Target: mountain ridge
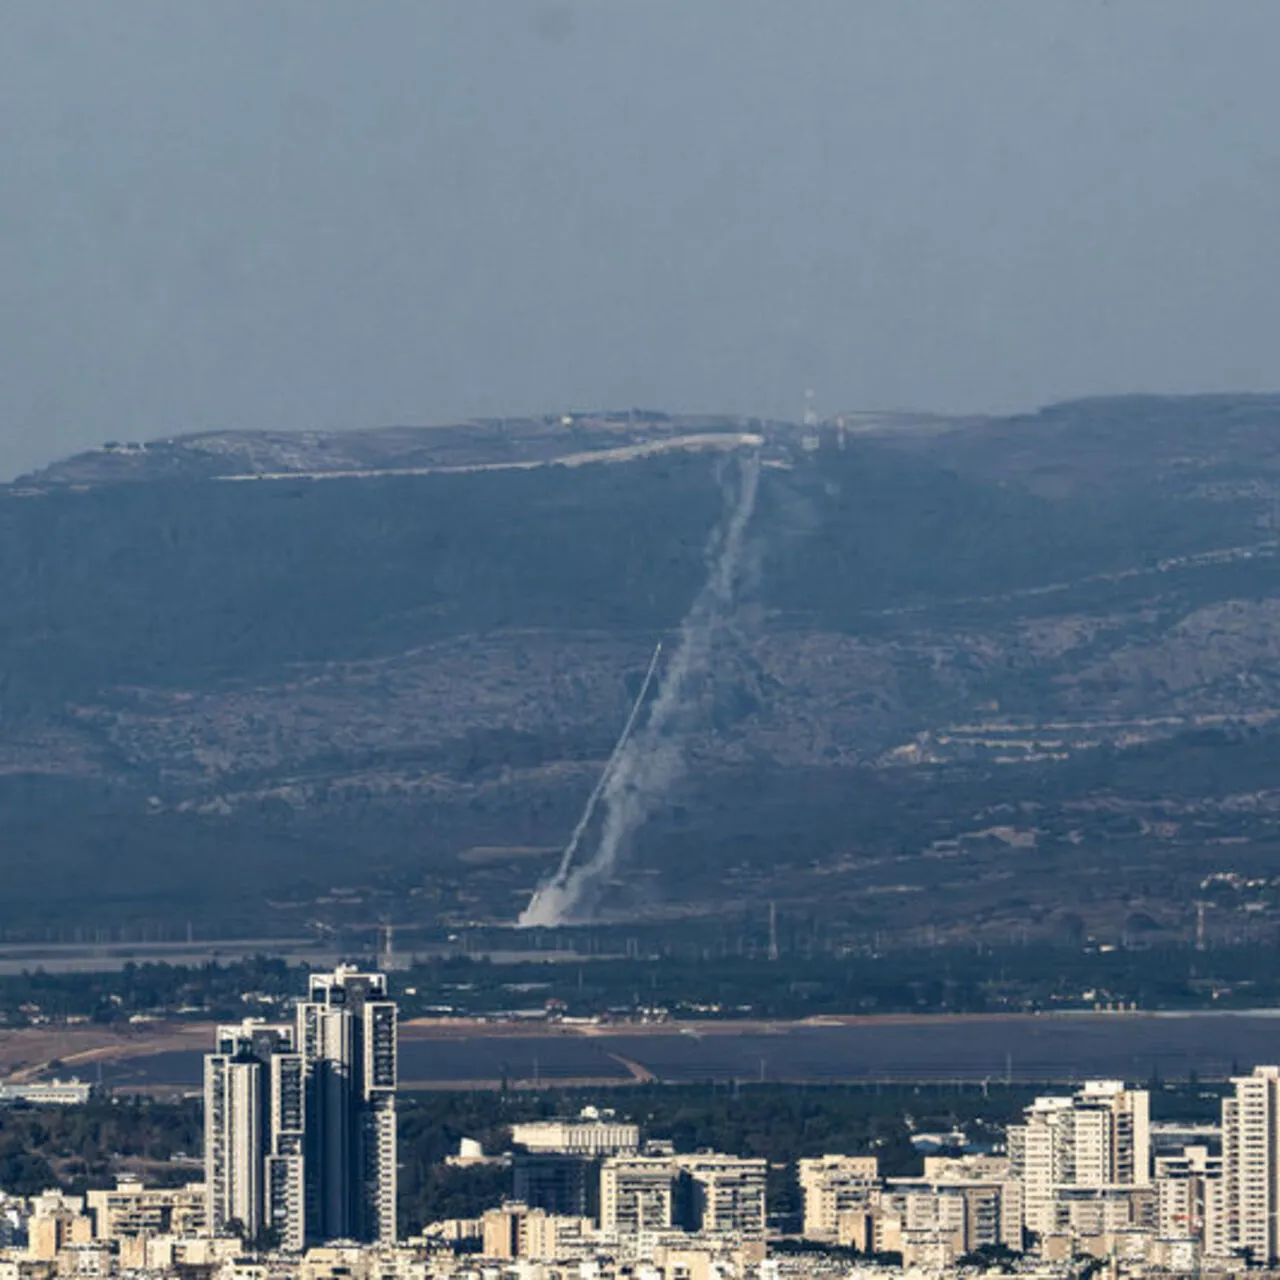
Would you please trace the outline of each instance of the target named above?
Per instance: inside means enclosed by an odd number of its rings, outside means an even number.
[[[1013,418],[849,414],[811,424],[631,413],[307,436],[222,432],[79,455],[0,490],[0,829],[11,888],[0,921],[151,918],[178,910],[264,927],[263,894],[314,904],[349,877],[437,917],[511,918],[543,866],[528,848],[555,853],[619,728],[655,640],[672,635],[704,577],[704,542],[720,508],[719,454],[747,448],[765,457],[745,592],[687,711],[687,774],[641,839],[617,900],[631,909],[719,911],[731,899],[772,894],[861,928],[873,897],[881,930],[924,927],[982,938],[1037,909],[1048,931],[1060,910],[1105,922],[1114,904],[1091,900],[1082,865],[1099,867],[1167,929],[1186,924],[1177,896],[1247,826],[1236,860],[1267,858],[1274,836],[1268,804],[1203,790],[1206,732],[1255,798],[1280,739],[1280,657],[1271,639],[1279,598],[1280,397],[1081,400]],[[1124,791],[1151,750],[1167,761],[1164,798]],[[220,884],[192,861],[220,849],[246,881]],[[888,894],[892,884],[952,885],[946,893]],[[475,846],[527,851],[468,863]],[[232,474],[274,476],[272,484],[217,484]],[[86,871],[110,865],[110,883],[86,887]],[[1108,816],[1140,812],[1133,836]],[[1160,885],[1141,868],[1167,860]],[[610,465],[562,465],[584,455]]]

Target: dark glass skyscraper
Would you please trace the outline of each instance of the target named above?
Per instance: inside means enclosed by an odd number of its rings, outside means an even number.
[[[333,973],[311,975],[309,999],[299,1005],[297,1015],[298,1042],[305,1067],[307,1084],[306,1183],[307,1239],[393,1242],[396,1230],[396,1006],[388,999],[386,975],[341,967]]]
[[[395,1097],[397,1044],[396,1007],[388,997],[385,975],[341,967],[332,973],[311,975],[308,998],[298,1005],[295,1025],[270,1025],[256,1020],[218,1029],[216,1051],[205,1058],[205,1132],[208,1223],[215,1232],[238,1231],[251,1238],[271,1230],[285,1249],[298,1250],[308,1243],[345,1239],[367,1242],[394,1241],[397,1167]]]

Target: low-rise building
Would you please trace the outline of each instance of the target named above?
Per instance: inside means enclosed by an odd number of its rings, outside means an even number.
[[[716,1152],[675,1156],[673,1164],[677,1177],[675,1224],[706,1236],[728,1237],[744,1242],[764,1239],[767,1227],[767,1206],[766,1199],[767,1163],[764,1159],[740,1157]]]
[[[546,1260],[571,1258],[584,1255],[594,1235],[594,1223],[588,1218],[554,1216],[518,1203],[511,1203],[485,1213],[482,1219],[483,1255],[492,1258],[528,1258]]]
[[[205,1185],[201,1183],[175,1188],[147,1188],[136,1178],[119,1178],[115,1189],[87,1191],[85,1198],[88,1210],[93,1218],[95,1237],[101,1240],[115,1240],[145,1236],[195,1237],[204,1234],[206,1223],[206,1204]]]
[[[1111,1186],[1066,1186],[1057,1189],[1054,1205],[1055,1209],[1054,1233],[1080,1237],[1110,1236],[1129,1231],[1146,1232],[1154,1237],[1157,1230],[1157,1193],[1153,1187]]]
[[[860,1244],[855,1238],[847,1241],[860,1249],[902,1253],[905,1264],[947,1268],[961,1257],[985,1247],[1019,1248],[1021,1230],[1016,1203],[1005,1202],[1006,1187],[1000,1182],[931,1183],[921,1179],[892,1179],[872,1197],[869,1213],[869,1228]]]
[[[511,1135],[513,1144],[528,1151],[582,1156],[590,1158],[632,1154],[638,1151],[640,1143],[639,1128],[636,1124],[614,1120],[611,1113],[602,1113],[589,1107],[577,1118],[521,1123],[512,1126]]]
[[[28,1224],[28,1256],[52,1262],[62,1250],[72,1245],[87,1244],[93,1240],[93,1221],[86,1212],[83,1197],[66,1195],[59,1191],[47,1191],[33,1199],[31,1215]]]
[[[64,1277],[109,1277],[117,1273],[116,1249],[110,1241],[89,1241],[68,1244],[59,1250],[54,1260],[56,1275]]]
[[[877,1156],[847,1156],[834,1154],[799,1160],[799,1180],[803,1197],[803,1233],[806,1238],[817,1241],[837,1242],[852,1229],[847,1217],[865,1217],[871,1193],[880,1184]],[[841,1226],[842,1215],[846,1216],[845,1231]]]
[[[600,1181],[600,1160],[589,1156],[551,1151],[517,1151],[512,1158],[514,1200],[557,1216],[596,1216],[599,1211]]]
[[[29,1105],[69,1106],[83,1105],[89,1101],[94,1091],[94,1086],[75,1077],[66,1082],[56,1079],[23,1083],[0,1083],[0,1105],[18,1103]]]

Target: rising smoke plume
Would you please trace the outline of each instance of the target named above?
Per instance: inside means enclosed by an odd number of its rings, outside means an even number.
[[[760,457],[755,453],[739,463],[735,485],[727,482],[725,514],[707,544],[708,576],[681,625],[674,651],[660,681],[658,694],[641,730],[631,733],[660,654],[656,651],[639,698],[555,873],[536,890],[518,922],[523,927],[552,927],[589,919],[606,884],[637,831],[685,767],[678,723],[697,683],[708,670],[717,634],[733,614],[747,531],[756,503],[760,470]],[[598,846],[589,860],[574,867],[573,856],[599,802],[604,812]]]

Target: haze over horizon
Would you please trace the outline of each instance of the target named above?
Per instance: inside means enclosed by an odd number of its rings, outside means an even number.
[[[393,2],[357,8],[320,0],[177,6],[154,0],[96,6],[15,0],[0,12],[0,282],[0,478],[110,438],[143,439],[204,429],[361,427],[608,405],[798,416],[804,387],[815,387],[820,410],[886,406],[1004,412],[1089,393],[1263,390],[1280,385],[1273,348],[1280,308],[1280,89],[1272,64],[1280,30],[1275,0],[1041,0],[1033,6],[1005,0],[811,0],[803,6],[745,0],[494,0]]]

